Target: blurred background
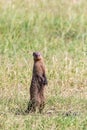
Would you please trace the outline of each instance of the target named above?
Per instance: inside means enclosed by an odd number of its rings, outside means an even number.
[[[36,130],[42,129],[63,130],[71,130],[86,130],[87,126],[86,122],[87,120],[87,74],[87,13],[87,4],[86,0],[33,0],[0,0],[0,96],[1,126],[0,124],[2,130],[15,129],[32,130],[36,127]],[[26,109],[29,98],[29,89],[32,75],[33,59],[32,55],[33,51],[40,51],[43,55],[45,61],[46,67],[46,71],[48,79],[49,84],[46,88],[46,94],[45,92],[46,99],[45,116],[42,115],[37,117],[35,116],[24,116],[23,114],[25,109]],[[66,111],[71,111],[71,116],[67,118],[63,117],[61,113],[68,112]],[[78,113],[80,113],[80,117],[72,117],[74,112]],[[15,113],[20,114],[19,118]],[[51,116],[50,119],[47,117]]]

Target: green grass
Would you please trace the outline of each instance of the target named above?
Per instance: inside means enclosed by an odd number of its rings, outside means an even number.
[[[87,13],[87,4],[86,0],[78,0],[78,2],[74,3],[73,0],[69,1],[61,0],[36,0],[38,1],[30,0],[12,0],[14,1],[8,0],[0,0],[0,130],[87,130]],[[45,60],[47,71],[47,75],[49,84],[46,88],[45,96],[46,98],[46,105],[43,114],[36,113],[34,114],[25,114],[24,112],[26,109],[29,99],[29,90],[32,74],[33,59],[32,55],[33,51],[40,51],[43,55]]]

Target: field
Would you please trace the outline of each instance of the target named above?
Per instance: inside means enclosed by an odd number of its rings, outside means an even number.
[[[11,0],[0,0],[0,130],[87,130],[87,1],[85,0],[77,0],[79,1],[71,0]],[[42,53],[45,60],[47,77],[48,79],[48,86],[46,86],[46,91],[45,95],[46,99],[46,105],[42,115],[37,112],[34,114],[26,114],[25,112],[29,99],[29,90],[32,74],[33,59],[32,54],[35,51],[39,51]]]

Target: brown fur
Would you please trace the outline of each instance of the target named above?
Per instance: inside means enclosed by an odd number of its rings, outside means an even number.
[[[47,79],[45,73],[45,67],[43,59],[40,53],[38,52],[34,52],[33,54],[34,60],[33,71],[31,84],[30,89],[30,100],[28,106],[28,110],[27,108],[28,112],[30,112],[28,111],[34,112],[36,111],[36,107],[38,107],[40,114],[43,109],[45,104],[44,93],[45,85],[47,85]]]

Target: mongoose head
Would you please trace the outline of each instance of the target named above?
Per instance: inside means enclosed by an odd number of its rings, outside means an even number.
[[[41,52],[33,52],[34,61],[37,61],[42,59],[42,57],[40,53]]]

